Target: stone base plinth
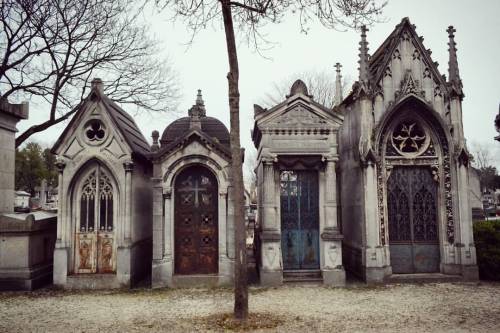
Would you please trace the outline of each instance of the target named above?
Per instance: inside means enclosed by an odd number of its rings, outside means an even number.
[[[261,267],[260,274],[260,285],[270,287],[279,286],[283,284],[283,273],[281,270],[273,271],[269,271],[263,270]]]
[[[389,265],[385,267],[363,267],[364,271],[364,279],[367,284],[377,284],[384,283],[387,277],[391,275],[392,273],[392,269]]]
[[[341,268],[331,269],[326,269],[322,270],[322,273],[323,283],[325,286],[340,287],[344,287],[346,283],[346,275],[345,271],[342,266]]]
[[[462,274],[464,281],[478,281],[479,279],[478,265],[465,265],[463,266],[462,267]]]

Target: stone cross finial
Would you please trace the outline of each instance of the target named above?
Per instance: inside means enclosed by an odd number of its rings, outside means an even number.
[[[456,31],[453,26],[449,26],[447,30],[449,39],[449,44],[448,42],[449,47],[448,52],[449,50],[449,61],[448,63],[449,67],[448,69],[449,75],[448,79],[451,84],[453,89],[460,95],[462,94],[462,85],[460,77],[459,72],[457,57],[457,53],[456,44],[454,40],[454,34]]]
[[[201,123],[200,118],[206,116],[206,112],[203,99],[202,96],[201,90],[199,88],[198,92],[195,105],[194,105],[189,109],[188,113],[190,117],[190,129],[201,129]]]
[[[342,88],[341,77],[342,79],[341,73],[341,69],[342,65],[341,64],[337,62],[334,67],[336,68],[336,76],[335,93],[334,104],[335,106],[339,105],[342,101],[343,99],[342,92]]]
[[[152,135],[153,143],[151,147],[151,151],[158,151],[159,149],[159,142],[158,144],[159,132],[157,130],[153,130],[155,131],[152,131]]]
[[[204,102],[202,96],[201,89],[198,89],[198,92],[196,102],[197,105],[204,105]]]
[[[94,89],[95,89],[102,93],[103,91],[103,81],[99,78],[94,78],[91,82],[91,88]]]
[[[366,39],[366,32],[370,30],[368,30],[364,24],[361,28],[361,40],[359,43],[360,46],[359,51],[360,51],[359,58],[359,82],[367,84],[369,79],[369,68],[368,63],[369,65],[368,43]]]

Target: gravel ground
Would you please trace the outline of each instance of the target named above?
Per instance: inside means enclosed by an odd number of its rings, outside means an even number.
[[[500,284],[488,283],[472,284],[455,283],[417,285],[407,284],[375,287],[327,288],[316,286],[285,286],[278,288],[250,288],[250,311],[275,316],[282,321],[276,328],[259,330],[263,332],[368,332],[467,332],[471,331],[490,332],[500,332]],[[155,290],[142,289],[129,291],[108,291],[76,292],[43,290],[31,293],[9,292],[0,293],[0,332],[112,332],[173,331],[177,332],[200,331],[222,331],[221,328],[207,326],[206,319],[214,314],[232,312],[232,291],[228,289],[201,289]]]

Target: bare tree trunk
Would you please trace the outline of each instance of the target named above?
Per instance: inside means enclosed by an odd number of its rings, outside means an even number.
[[[221,0],[222,12],[224,24],[229,64],[229,72],[227,76],[228,82],[230,117],[230,142],[232,161],[232,186],[234,197],[235,249],[236,247],[235,270],[235,294],[234,315],[236,319],[245,321],[248,317],[248,298],[247,275],[246,236],[243,201],[244,195],[244,191],[242,167],[242,153],[240,145],[239,99],[240,98],[238,85],[239,77],[239,73],[237,53],[231,9],[231,5],[229,0]]]

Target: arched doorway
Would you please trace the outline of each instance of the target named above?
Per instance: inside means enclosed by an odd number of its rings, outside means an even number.
[[[439,246],[437,220],[437,209],[436,205],[437,185],[433,178],[429,167],[402,167],[395,167],[392,171],[387,184],[387,198],[391,262],[393,273],[412,273],[439,272]]]
[[[384,163],[387,182],[386,187],[389,246],[392,272],[396,274],[440,272],[439,215],[439,193],[441,168],[442,149],[440,140],[434,135],[430,126],[420,117],[407,112],[400,115],[387,129],[384,141]]]
[[[115,186],[108,173],[99,163],[95,163],[83,174],[81,178],[76,184],[74,202],[76,222],[75,227],[74,265],[74,272],[78,274],[87,273],[116,273],[116,249],[115,238],[116,210],[117,198]]]
[[[175,181],[175,217],[174,227],[175,251],[175,273],[183,275],[196,274],[218,274],[218,185],[215,176],[205,167],[197,165],[184,169],[177,177]]]

